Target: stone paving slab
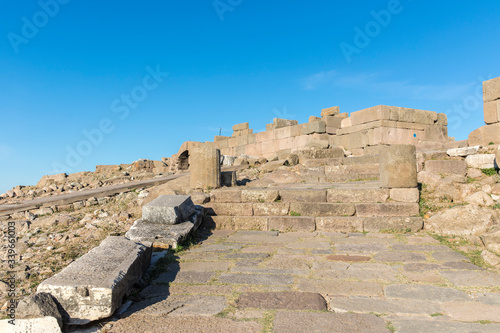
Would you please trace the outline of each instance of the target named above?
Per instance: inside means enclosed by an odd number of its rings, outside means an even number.
[[[145,331],[159,332],[169,323],[178,331],[225,332],[258,330],[265,332],[444,332],[500,332],[500,275],[495,271],[473,265],[469,259],[441,244],[425,233],[399,235],[375,233],[355,233],[299,232],[281,233],[274,231],[215,231],[212,235],[187,251],[178,254],[178,263],[174,263],[138,295],[145,300],[135,303],[128,317],[120,319],[115,325],[116,332],[125,332],[124,327]],[[311,304],[317,304],[320,296],[327,302],[327,308],[309,308]],[[191,318],[183,328],[178,325],[184,318]]]

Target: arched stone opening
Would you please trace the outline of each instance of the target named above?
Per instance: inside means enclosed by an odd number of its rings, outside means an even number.
[[[181,171],[185,171],[189,169],[189,151],[187,150],[178,156],[178,170]]]

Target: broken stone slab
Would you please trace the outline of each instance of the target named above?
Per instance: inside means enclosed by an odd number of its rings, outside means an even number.
[[[321,113],[321,117],[330,116],[334,116],[340,114],[340,107],[338,106],[333,106],[335,107],[331,107],[322,109]]]
[[[455,148],[447,150],[447,154],[450,156],[455,157],[465,157],[465,156],[477,154],[480,148],[480,146],[475,146],[471,147]]]
[[[125,294],[129,292],[133,285],[141,279],[150,263],[152,249],[150,244],[141,244],[119,236],[109,236],[99,246],[72,263],[54,276],[42,282],[38,287],[37,292],[49,293],[59,304],[63,311],[63,320],[69,325],[83,325],[93,321],[111,316],[120,305]]]
[[[195,212],[195,208],[190,196],[184,195],[163,195],[143,206],[142,211],[142,219],[149,223],[172,225],[186,220]]]
[[[483,169],[494,168],[495,166],[495,154],[478,154],[474,155],[471,155],[467,156],[465,160],[467,164],[468,167]]]
[[[197,230],[202,220],[203,207],[197,206],[194,214],[192,214],[188,221],[173,225],[169,225],[150,223],[141,219],[137,220],[125,235],[125,237],[133,241],[143,243],[151,242],[154,247],[177,249],[178,245],[188,238],[190,234]]]
[[[327,305],[325,299],[319,293],[297,292],[249,292],[241,294],[237,302],[239,308],[277,309],[294,310],[302,310],[325,311],[327,310]]]
[[[0,320],[0,332],[11,333],[41,333],[39,332],[48,333],[60,333],[62,332],[57,319],[48,315],[47,317],[26,319],[15,319],[15,325],[11,324],[8,319],[4,320]]]

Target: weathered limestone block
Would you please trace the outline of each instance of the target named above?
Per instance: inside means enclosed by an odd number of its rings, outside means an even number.
[[[209,203],[205,205],[205,213],[208,215],[233,216],[253,216],[252,203]]]
[[[364,219],[364,231],[368,232],[395,231],[400,231],[405,232],[409,230],[412,232],[416,232],[422,229],[424,224],[422,217],[368,217]]]
[[[17,307],[16,312],[16,319],[31,319],[47,317],[52,317],[56,318],[59,327],[63,328],[62,327],[63,324],[62,317],[55,302],[53,298],[50,294],[46,293],[37,293],[20,301]]]
[[[353,216],[356,211],[354,205],[349,203],[290,203],[290,212],[294,212],[299,214],[302,216],[313,216],[317,217],[340,216]]]
[[[488,102],[493,101],[500,99],[500,77],[498,77],[493,79],[489,80],[483,82],[483,98],[484,102]]]
[[[315,217],[306,217],[286,216],[288,217],[282,216],[284,217],[269,217],[268,228],[270,230],[277,230],[282,232],[297,231],[313,231],[316,229],[315,222]]]
[[[339,106],[333,106],[335,107],[326,108],[322,109],[321,113],[321,117],[330,116],[334,116],[339,114],[340,113],[340,109]]]
[[[211,194],[211,202],[228,203],[241,203],[242,201],[242,191],[243,190],[235,188],[237,189],[217,189],[212,191]]]
[[[249,129],[249,124],[250,123],[247,122],[243,123],[237,124],[232,127],[233,131],[238,131],[245,130]]]
[[[486,124],[491,124],[495,123],[500,122],[500,100],[495,100],[497,101],[492,101],[484,103],[484,119]]]
[[[448,124],[447,115],[444,113],[438,113],[438,119],[436,125],[441,126],[447,126]]]
[[[163,195],[143,206],[142,213],[142,219],[149,223],[172,225],[186,220],[195,212],[195,208],[190,196],[182,195]]]
[[[317,121],[322,119],[322,118],[315,116],[309,116],[309,120],[307,121],[312,122]]]
[[[266,131],[271,131],[273,130],[275,125],[273,124],[275,123],[270,123],[272,124],[266,124]]]
[[[290,203],[271,202],[266,203],[253,203],[253,211],[255,216],[288,216],[290,209]]]
[[[333,232],[363,232],[363,218],[355,217],[316,217],[316,227],[318,231]]]
[[[233,132],[232,137],[237,137],[250,136],[248,135],[253,134],[253,129],[243,129],[245,130],[241,130]]]
[[[279,197],[279,192],[278,190],[256,189],[243,189],[241,193],[241,198],[242,202],[275,202]]]
[[[220,165],[220,152],[218,149],[210,148],[195,148],[191,150],[190,161],[190,184],[191,188],[199,189],[212,188],[219,188],[221,184]]]
[[[300,189],[286,190],[287,189],[279,191],[282,202],[289,202],[287,203],[296,202],[326,202],[326,190],[316,189]]]
[[[345,155],[343,149],[338,147],[332,147],[334,148],[322,149],[305,149],[297,151],[297,153],[300,159],[300,160],[302,164],[302,160],[313,159],[336,158],[341,158],[345,157]]]
[[[368,123],[379,120],[391,120],[401,122],[416,123],[430,125],[435,124],[438,120],[438,114],[435,112],[408,108],[381,105],[350,113],[351,122],[352,126]]]
[[[419,202],[420,197],[418,188],[395,188],[390,190],[390,198],[395,201],[398,202],[416,203]]]
[[[342,129],[347,128],[351,126],[352,126],[351,118],[349,117],[345,117],[347,118],[342,119],[341,123],[341,127]]]
[[[234,230],[234,217],[230,216],[203,216],[203,222],[202,222],[205,227],[210,229],[225,230]]]
[[[426,230],[433,231],[445,235],[455,235],[459,236],[478,235],[483,235],[497,223],[497,217],[494,211],[490,209],[481,207],[474,205],[470,205],[466,206],[457,206],[435,215],[426,220],[425,227]]]
[[[389,197],[389,189],[327,189],[327,198],[328,202],[346,202],[353,203],[376,202],[380,202],[382,203],[387,201]]]
[[[380,182],[382,188],[412,188],[418,186],[417,177],[416,148],[412,145],[394,145],[383,147],[380,152]]]
[[[234,217],[234,229],[237,230],[258,230],[267,231],[268,229],[268,217],[264,217],[260,216],[258,217],[252,216],[248,217],[240,216],[238,217]]]
[[[467,163],[463,160],[430,160],[425,162],[425,170],[432,173],[440,175],[441,174],[446,174],[450,175],[455,174],[462,175],[466,175],[467,171]]]
[[[291,120],[278,118],[274,118],[273,121],[274,129],[296,125],[298,125],[298,121],[296,120]]]
[[[465,157],[465,156],[477,154],[480,148],[480,146],[475,146],[471,147],[455,148],[447,150],[447,154],[450,156],[455,157]]]
[[[99,247],[93,249],[88,253],[75,261],[54,276],[42,282],[38,287],[37,291],[51,294],[61,306],[67,314],[68,318],[63,318],[65,322],[74,325],[83,325],[89,322],[109,317],[121,305],[123,297],[142,277],[150,263],[151,255],[151,244],[140,244],[119,236],[110,236],[103,241]]]
[[[417,216],[419,213],[419,205],[416,203],[361,203],[356,205],[356,216],[361,217],[406,217]]]
[[[480,236],[483,243],[486,247],[489,250],[496,253],[500,254],[500,228],[496,227],[490,231]]]
[[[317,120],[312,122],[302,124],[301,133],[303,135],[308,135],[316,133],[326,133],[326,123],[321,120]]]
[[[469,134],[468,140],[468,144],[471,146],[481,145],[482,146],[488,146],[491,142],[495,144],[500,144],[500,123],[497,123],[489,125],[483,126],[475,130]]]
[[[36,186],[40,188],[42,188],[51,184],[57,183],[58,182],[62,182],[66,180],[67,174],[65,173],[59,173],[61,174],[51,175],[47,175],[43,176],[37,184]]]
[[[495,166],[495,154],[477,154],[475,155],[470,155],[466,157],[465,161],[468,167],[482,169],[494,168]]]
[[[330,127],[338,129],[342,127],[341,126],[342,118],[331,116],[325,116],[323,119],[323,120],[326,124],[327,127]]]

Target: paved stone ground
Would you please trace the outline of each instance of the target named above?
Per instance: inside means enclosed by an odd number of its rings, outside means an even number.
[[[110,332],[390,332],[500,332],[500,275],[473,265],[463,256],[440,244],[427,234],[407,235],[380,234],[284,233],[260,231],[216,231],[200,244],[179,255],[179,262],[171,264],[167,272],[163,273],[139,294],[145,301],[137,302],[111,327]]]

